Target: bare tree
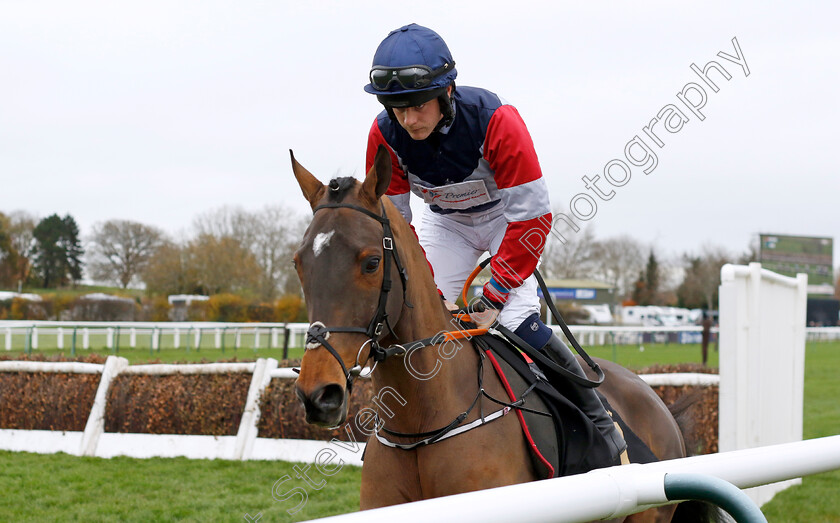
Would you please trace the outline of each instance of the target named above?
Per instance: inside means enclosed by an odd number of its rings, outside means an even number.
[[[566,279],[578,279],[591,278],[595,275],[597,263],[595,256],[596,241],[592,227],[583,227],[580,231],[564,236],[565,244],[549,233],[547,247],[543,254],[540,268],[547,278]]]
[[[0,287],[6,287],[12,285],[14,281],[14,276],[18,254],[13,248],[9,233],[10,219],[0,211]]]
[[[259,285],[260,269],[253,254],[246,248],[232,237],[224,237],[220,238],[210,235],[201,235],[189,243],[186,249],[186,263],[188,270],[194,274],[199,288],[206,294],[233,292],[249,294],[257,291]]]
[[[142,274],[156,250],[165,239],[164,233],[159,229],[136,222],[124,220],[110,220],[103,223],[95,224],[89,238],[88,265],[91,277],[95,280],[118,283],[125,289]]]
[[[593,248],[593,256],[596,261],[595,276],[613,285],[616,289],[618,296],[624,296],[631,292],[633,284],[644,267],[647,260],[645,253],[646,250],[640,242],[627,235],[622,235],[598,241]]]
[[[24,211],[13,211],[9,216],[9,227],[8,231],[12,248],[17,253],[15,273],[15,278],[19,285],[26,283],[29,278],[32,268],[32,257],[34,250],[35,241],[33,232],[39,220],[36,216]]]
[[[192,294],[200,292],[198,280],[195,269],[190,266],[186,247],[180,243],[168,241],[163,241],[157,248],[142,272],[141,277],[146,286],[147,293],[156,294]]]
[[[735,261],[737,263],[743,265],[747,265],[750,263],[759,261],[760,245],[760,235],[754,235],[750,240],[746,251],[741,254]]]
[[[293,254],[303,234],[305,227],[305,221],[302,217],[297,216],[281,206],[267,206],[260,211],[252,215],[256,228],[250,248],[255,255],[262,272],[260,287],[260,294],[265,299],[273,299],[277,297],[280,290],[287,290],[290,286],[290,281],[297,283],[297,277],[291,262]]]
[[[664,255],[657,251],[657,257],[660,261],[660,298],[662,303],[666,305],[676,305],[678,301],[677,294],[677,289],[684,279],[685,275],[684,259],[678,255]]]
[[[720,285],[720,270],[723,265],[734,260],[734,256],[724,248],[710,244],[705,244],[698,255],[690,254],[685,255],[686,270],[685,277],[677,292],[679,302],[683,307],[696,308],[717,309],[718,289]]]
[[[291,265],[292,254],[305,228],[305,220],[281,205],[265,206],[261,211],[249,212],[240,208],[224,207],[205,213],[195,219],[193,225],[197,238],[214,238],[218,241],[228,238],[252,254],[258,266],[259,280],[255,289],[261,298],[267,300],[275,299],[281,291],[292,288],[297,289],[296,276]]]
[[[193,229],[195,237],[210,236],[217,238],[232,238],[246,246],[250,246],[256,233],[254,229],[254,222],[250,213],[239,207],[224,206],[199,214],[193,221]]]

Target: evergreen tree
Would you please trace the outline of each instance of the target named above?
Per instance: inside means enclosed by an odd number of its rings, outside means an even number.
[[[660,301],[659,299],[660,289],[660,275],[659,264],[652,250],[651,250],[645,272],[645,283],[648,305],[658,305]]]
[[[639,276],[633,285],[633,290],[631,296],[631,300],[637,305],[648,305],[647,301],[647,293],[645,281],[644,272],[640,272]]]
[[[82,276],[82,266],[81,257],[83,253],[79,237],[79,228],[70,214],[61,219],[56,213],[41,220],[32,232],[35,240],[34,253],[34,267],[45,288],[55,287],[80,280]]]
[[[639,276],[634,285],[632,296],[632,300],[639,305],[660,305],[661,301],[659,289],[660,281],[660,274],[659,265],[653,252],[651,251],[644,271],[640,272]]]

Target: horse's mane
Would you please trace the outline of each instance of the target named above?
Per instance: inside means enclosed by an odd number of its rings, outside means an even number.
[[[354,177],[345,176],[347,177],[340,177],[334,178],[329,182],[328,187],[329,188],[328,195],[329,201],[336,203],[341,202],[348,193],[350,189],[354,187],[357,181]]]

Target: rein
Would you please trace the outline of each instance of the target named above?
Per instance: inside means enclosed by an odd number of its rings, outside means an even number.
[[[604,380],[605,376],[599,365],[595,362],[591,358],[580,345],[557,309],[544,281],[538,269],[534,269],[534,275],[543,294],[544,299],[555,321],[560,327],[567,339],[575,350],[597,376],[596,380],[591,380],[579,376],[565,368],[558,365],[552,360],[508,329],[500,325],[495,329],[491,329],[489,333],[503,336],[529,356],[533,360],[538,362],[548,369],[558,374],[580,386],[588,388],[597,388]],[[467,292],[473,280],[490,262],[492,258],[487,258],[476,267],[466,281],[462,291],[462,298],[464,303],[468,303]]]

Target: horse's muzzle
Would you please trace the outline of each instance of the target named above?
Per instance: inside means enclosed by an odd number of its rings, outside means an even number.
[[[329,384],[315,389],[312,393],[307,394],[296,386],[295,391],[298,398],[304,406],[307,423],[328,427],[337,427],[345,421],[347,414],[347,389],[337,384]]]

